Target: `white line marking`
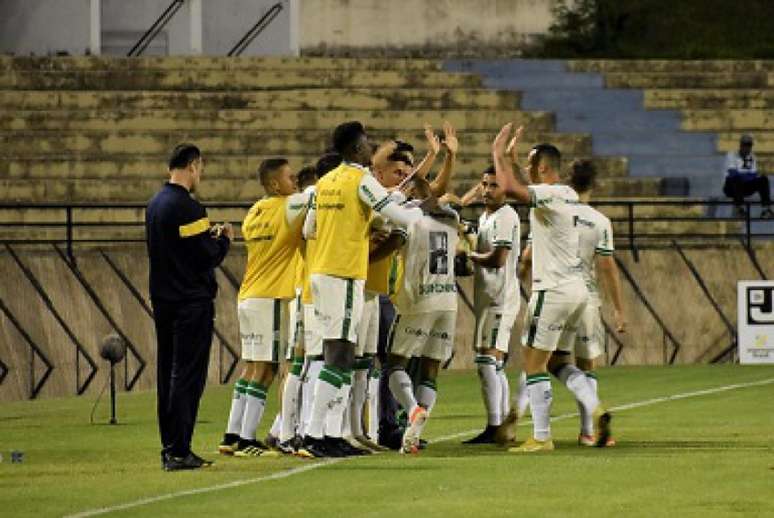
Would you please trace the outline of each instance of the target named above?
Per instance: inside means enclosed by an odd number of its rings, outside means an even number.
[[[283,479],[301,473],[338,463],[352,458],[331,459],[305,465],[265,476],[234,481],[211,486],[187,490],[150,497],[113,506],[94,509],[66,516],[63,518],[83,518],[105,514],[181,497],[208,493],[266,481]],[[610,408],[611,411],[623,411],[655,404],[734,390],[744,388],[774,384],[774,377],[753,382],[734,384],[673,395],[654,398],[642,401],[625,404]],[[440,437],[433,440],[434,443],[447,441],[463,437],[479,430],[470,430]],[[551,421],[558,421],[578,416],[577,412],[553,417]],[[526,425],[528,421],[520,421],[520,425]]]

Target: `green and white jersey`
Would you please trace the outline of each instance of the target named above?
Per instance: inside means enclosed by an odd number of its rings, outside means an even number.
[[[411,209],[412,216],[419,215],[407,228],[407,239],[401,251],[404,268],[402,283],[395,301],[398,312],[404,315],[457,310],[457,294],[454,271],[454,261],[458,240],[459,215],[452,209],[444,206],[431,213],[423,213],[421,209]]]
[[[579,247],[579,233],[576,224],[576,213],[579,201],[577,193],[570,186],[555,184],[540,184],[529,186],[530,200],[530,228],[532,239],[532,292],[553,289],[572,281],[582,281],[580,252]]]
[[[612,226],[610,220],[600,212],[586,204],[580,204],[576,207],[577,217],[577,226],[580,237],[580,255],[582,263],[582,274],[590,296],[589,303],[597,307],[601,307],[601,299],[599,293],[595,263],[596,255],[611,256],[614,251]]]
[[[491,268],[475,265],[474,280],[474,306],[476,314],[480,315],[486,308],[496,313],[511,315],[518,313],[520,302],[518,271],[518,264],[520,252],[520,220],[517,212],[506,204],[491,213],[484,212],[480,217],[477,239],[476,252],[485,253],[497,248],[505,248],[509,250],[505,264],[499,268]]]

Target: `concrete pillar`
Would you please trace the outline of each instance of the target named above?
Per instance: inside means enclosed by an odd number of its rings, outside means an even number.
[[[101,38],[102,27],[101,18],[101,0],[90,0],[90,25],[89,52],[93,55],[100,55],[102,43]]]
[[[203,54],[203,31],[202,0],[189,0],[190,32],[190,54],[197,55]]]
[[[301,0],[289,0],[289,40],[290,54],[296,57],[300,55],[300,43],[299,39],[300,25],[300,13],[301,5],[300,7]]]

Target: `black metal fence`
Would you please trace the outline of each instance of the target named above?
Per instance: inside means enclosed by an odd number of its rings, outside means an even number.
[[[616,248],[630,250],[637,259],[637,249],[653,246],[671,246],[672,241],[705,244],[727,241],[742,242],[749,248],[753,240],[774,238],[774,221],[763,220],[753,215],[758,209],[758,203],[746,202],[744,216],[733,215],[731,202],[701,199],[665,200],[643,200],[631,199],[591,203],[610,217],[614,227]],[[0,243],[42,243],[64,245],[70,257],[75,243],[115,243],[144,241],[144,203],[1,203],[0,208]],[[212,221],[229,221],[237,226],[237,241],[242,217],[250,206],[248,202],[205,203]],[[482,209],[481,203],[462,208],[463,218],[473,221]],[[513,205],[520,213],[524,235],[528,232],[527,206]],[[727,216],[707,215],[727,211]]]

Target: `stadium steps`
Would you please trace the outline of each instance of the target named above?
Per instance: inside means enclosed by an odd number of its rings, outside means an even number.
[[[568,69],[575,72],[634,73],[672,73],[676,72],[700,74],[705,73],[733,74],[757,72],[774,72],[774,61],[766,60],[635,60],[622,59],[618,60],[603,60],[589,59],[587,60],[571,60],[567,62]]]
[[[75,200],[96,203],[147,201],[161,186],[165,179],[161,170],[156,178],[94,179],[63,178],[27,179],[0,179],[0,201],[15,202],[71,202]],[[198,195],[204,201],[230,200],[239,201],[253,201],[264,195],[264,191],[253,174],[240,173],[226,176],[207,178],[206,171]],[[657,196],[662,188],[660,179],[644,179],[635,183],[626,178],[614,178],[601,178],[598,183],[599,195],[636,196]],[[457,174],[454,181],[457,192],[464,192],[480,180],[480,172],[473,171],[467,174]]]
[[[242,131],[215,132],[211,131],[162,131],[150,130],[141,132],[127,131],[0,131],[0,156],[38,158],[52,156],[77,159],[82,155],[119,155],[123,161],[127,155],[154,155],[161,159],[165,159],[170,149],[179,142],[188,141],[196,142],[206,154],[250,154],[254,155],[299,154],[321,154],[329,147],[330,129],[308,130]],[[525,137],[533,141],[549,140],[560,145],[565,152],[574,156],[592,155],[591,140],[587,135],[537,131],[526,133]],[[491,156],[492,131],[459,131],[458,136],[461,143],[460,156]],[[374,130],[369,133],[376,142],[398,137],[418,145],[416,154],[421,155],[424,151],[425,137],[421,129],[422,119],[416,119],[410,127],[386,130]],[[518,148],[525,155],[531,144],[524,142]]]
[[[587,133],[591,135],[594,156],[623,156],[628,160],[630,176],[639,178],[660,177],[682,179],[700,176],[708,170],[719,171],[722,167],[722,157],[717,153],[714,135],[683,132],[681,128],[681,117],[678,111],[647,111],[643,106],[643,93],[635,90],[605,87],[605,76],[594,69],[578,72],[570,70],[570,62],[555,60],[528,60],[515,59],[484,61],[448,61],[444,67],[448,70],[482,73],[485,78],[483,83],[492,88],[509,89],[522,92],[522,109],[538,109],[556,113],[556,131]],[[665,183],[670,187],[676,183]]]
[[[75,70],[67,71],[55,71],[9,70],[0,76],[0,88],[26,90],[109,90],[120,85],[120,90],[188,90],[192,91],[223,90],[282,90],[300,88],[326,88],[349,87],[386,89],[391,88],[474,88],[480,86],[480,77],[470,74],[452,74],[443,72],[404,70],[377,70],[311,69],[282,71],[271,69],[257,73],[251,70],[224,71],[214,70],[200,70],[187,68],[176,70],[163,69],[92,71]]]
[[[299,58],[266,56],[262,57],[252,56],[226,58],[207,56],[150,56],[129,58],[106,56],[22,56],[16,57],[0,56],[0,65],[3,69],[42,71],[126,71],[167,70],[176,71],[184,69],[211,70],[227,72],[232,71],[278,70],[340,69],[349,70],[373,70],[440,71],[440,63],[436,60],[427,59],[371,58]]]
[[[98,155],[48,159],[34,158],[19,159],[7,157],[0,161],[0,177],[11,179],[93,179],[114,180],[118,178],[166,178],[165,156],[140,156],[132,155],[125,157]],[[258,155],[226,155],[206,154],[205,182],[215,179],[230,178],[254,178],[263,157]],[[455,177],[466,172],[477,176],[492,163],[489,155],[474,155],[469,153],[455,161]],[[620,158],[591,158],[597,168],[600,178],[625,177],[627,172],[626,161]],[[314,165],[320,154],[294,155],[283,153],[295,171],[306,165]],[[442,159],[437,159],[432,171],[436,172],[441,169]]]
[[[0,91],[0,109],[13,110],[99,110],[134,109],[139,110],[246,109],[297,110],[450,110],[459,109],[478,110],[512,110],[520,105],[520,95],[514,92],[459,88],[438,92],[434,90],[418,89],[320,88],[307,90],[299,89],[275,91],[225,91],[203,92],[171,91],[77,91],[11,90]]]
[[[742,73],[717,73],[681,72],[648,73],[610,72],[605,74],[605,86],[609,88],[636,88],[640,89],[657,88],[768,88],[774,85],[774,74],[766,72]]]
[[[446,118],[458,127],[462,147],[456,177],[474,182],[489,162],[493,135],[506,120],[527,125],[530,143],[549,140],[559,144],[567,158],[593,156],[609,190],[613,184],[620,194],[649,195],[660,182],[627,178],[629,164],[625,158],[613,154],[598,156],[587,133],[558,129],[552,112],[524,111],[519,92],[483,88],[480,75],[444,72],[439,63],[430,60],[241,58],[235,60],[219,58],[0,58],[0,62],[8,72],[0,78],[0,171],[5,179],[5,199],[92,201],[117,200],[145,201],[165,175],[164,163],[170,148],[184,139],[198,143],[210,159],[206,175],[218,185],[203,184],[203,197],[214,200],[248,200],[262,193],[252,180],[245,180],[245,174],[252,175],[261,156],[289,155],[294,166],[311,161],[325,149],[331,128],[345,119],[363,119],[376,141],[399,136],[418,145],[417,156],[424,154],[423,122],[439,125]],[[114,187],[99,187],[112,172],[133,177],[109,181]],[[591,73],[584,80],[587,86],[598,86],[599,79]],[[23,186],[24,178],[34,178],[32,185]]]
[[[166,131],[198,130],[203,131],[293,130],[297,131],[332,128],[343,120],[366,120],[368,127],[378,130],[391,130],[401,128],[421,128],[424,121],[430,121],[439,126],[443,120],[447,120],[460,130],[491,130],[513,120],[531,131],[551,131],[554,125],[553,114],[546,112],[490,110],[417,111],[385,110],[326,111],[322,110],[299,111],[241,110],[194,110],[186,111],[164,110],[115,110],[111,111],[97,110],[10,111],[0,114],[0,131],[58,130],[82,130],[95,131],[99,130]]]
[[[647,109],[698,110],[710,109],[715,110],[746,109],[774,109],[774,89],[766,90],[754,89],[647,89],[644,93],[644,104]]]

